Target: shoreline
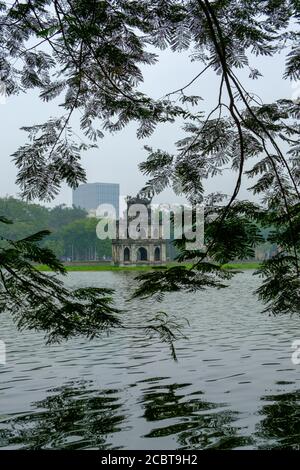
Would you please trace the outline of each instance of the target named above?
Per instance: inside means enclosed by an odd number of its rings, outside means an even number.
[[[177,266],[176,264],[172,264],[161,266],[159,265],[155,266],[151,265],[123,266],[116,266],[108,264],[91,264],[65,265],[66,272],[81,272],[116,271],[147,271],[160,269],[164,269]],[[243,263],[232,263],[226,264],[222,267],[227,270],[255,270],[259,268],[262,262],[245,262]],[[37,265],[37,270],[45,272],[51,272],[52,270],[46,266],[42,265]],[[187,267],[192,266],[190,265],[186,265]],[[183,264],[180,266],[184,266]]]

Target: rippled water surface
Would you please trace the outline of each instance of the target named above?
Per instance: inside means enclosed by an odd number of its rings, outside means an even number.
[[[0,365],[0,447],[8,449],[28,448],[111,449],[213,449],[298,448],[300,444],[300,394],[299,389],[300,367],[291,363],[291,343],[300,337],[300,319],[285,317],[274,318],[261,313],[262,307],[252,294],[259,281],[249,272],[237,275],[229,289],[192,295],[180,294],[172,295],[160,305],[151,300],[125,303],[133,286],[134,273],[118,272],[78,273],[69,274],[68,283],[75,286],[92,285],[117,288],[117,305],[131,310],[124,314],[124,320],[137,323],[158,309],[174,314],[178,319],[187,318],[190,323],[183,328],[187,338],[177,343],[178,363],[170,358],[168,347],[155,338],[150,342],[138,331],[117,331],[94,341],[74,340],[59,345],[45,346],[42,334],[30,332],[17,333],[8,315],[0,316],[0,338],[7,344],[7,366]]]

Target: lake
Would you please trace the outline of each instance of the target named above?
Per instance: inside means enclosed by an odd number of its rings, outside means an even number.
[[[300,338],[300,318],[284,316],[274,318],[262,312],[262,307],[252,293],[260,281],[249,272],[236,275],[228,289],[218,291],[212,290],[195,294],[171,294],[159,305],[151,299],[126,302],[133,288],[135,272],[75,272],[68,275],[67,284],[80,287],[90,285],[116,288],[116,305],[127,310],[124,314],[124,323],[135,325],[161,310],[170,313],[183,322],[183,332],[188,337],[177,342],[176,347],[178,362],[173,361],[167,345],[154,338],[150,340],[139,330],[118,330],[92,341],[78,339],[46,347],[42,334],[33,332],[17,332],[8,314],[2,314],[0,318],[0,339],[5,341],[7,346],[7,366],[0,365],[0,449],[259,449],[300,447],[300,365],[293,365],[291,358],[293,341]]]

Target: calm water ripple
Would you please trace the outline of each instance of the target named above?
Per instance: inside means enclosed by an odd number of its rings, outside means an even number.
[[[291,363],[291,343],[300,337],[300,319],[285,316],[274,318],[261,313],[261,307],[252,293],[258,282],[249,272],[237,275],[230,288],[220,291],[213,290],[193,295],[179,294],[169,296],[162,304],[156,304],[153,300],[126,302],[133,285],[134,273],[116,272],[71,273],[67,281],[70,285],[79,286],[91,285],[117,288],[118,306],[131,310],[123,315],[127,323],[136,324],[158,310],[171,313],[179,319],[186,318],[190,321],[183,329],[188,338],[177,343],[178,363],[171,360],[168,347],[157,340],[147,341],[138,331],[130,333],[118,330],[109,335],[93,341],[73,340],[59,345],[45,346],[42,334],[30,332],[17,332],[8,315],[2,314],[0,339],[7,344],[7,366],[0,365],[0,448],[5,449],[123,449],[221,449],[298,448],[300,444],[300,367]]]

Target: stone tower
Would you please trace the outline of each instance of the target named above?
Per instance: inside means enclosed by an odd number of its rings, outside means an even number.
[[[126,200],[127,206],[124,214],[124,218],[117,222],[117,238],[112,241],[112,258],[115,265],[125,266],[130,265],[156,265],[165,264],[167,260],[166,253],[166,242],[162,236],[162,226],[159,220],[157,223],[153,219],[153,215],[151,212],[151,202],[154,195],[148,191],[142,191],[135,197],[128,196]],[[138,214],[141,221],[140,228],[137,229],[138,233],[134,238],[130,236],[129,230],[130,222],[135,219],[138,215],[130,216],[130,209],[134,205],[142,205],[144,208],[143,215]]]

